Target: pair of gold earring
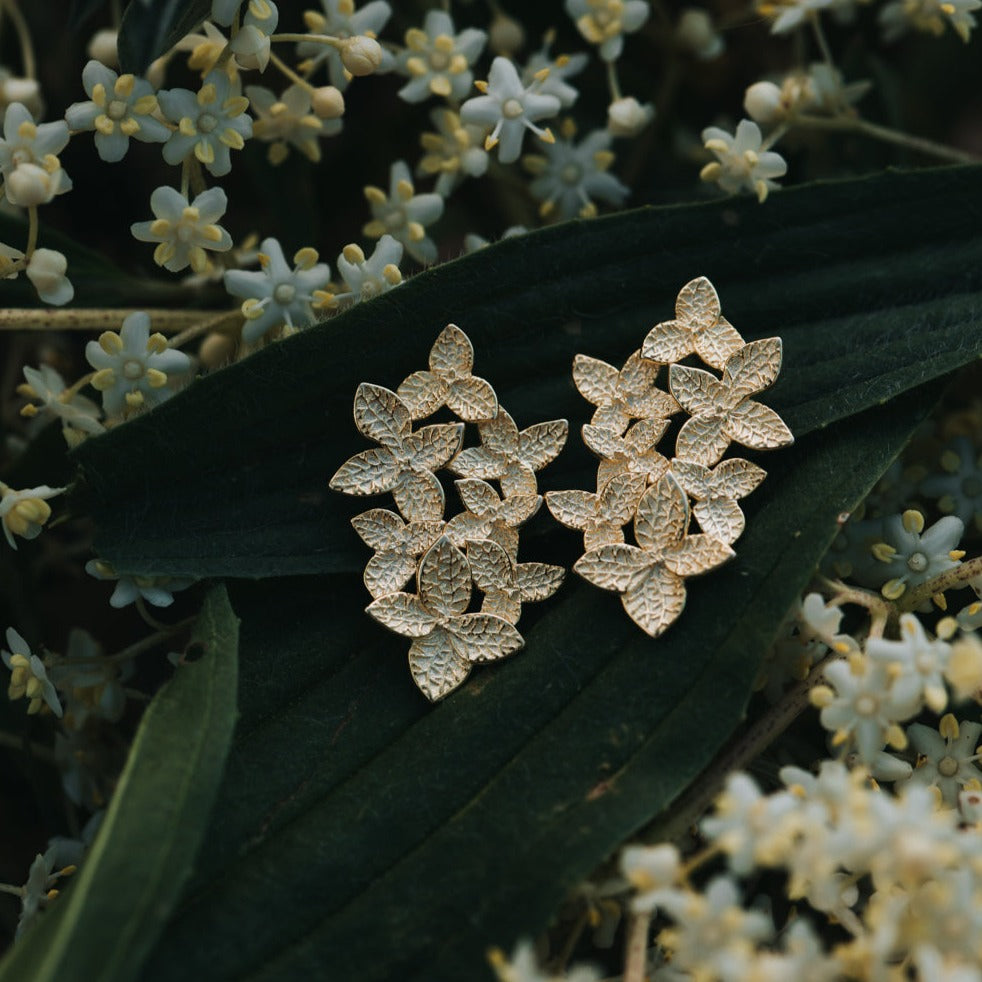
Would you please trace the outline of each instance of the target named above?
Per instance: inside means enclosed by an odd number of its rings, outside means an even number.
[[[558,589],[566,572],[560,566],[518,562],[519,529],[542,505],[535,474],[559,455],[569,434],[567,420],[551,420],[520,431],[487,381],[473,374],[474,347],[459,326],[449,324],[430,349],[429,370],[414,372],[394,391],[367,382],[359,385],[354,402],[355,425],[376,446],[349,459],[329,482],[333,489],[356,496],[391,493],[399,512],[376,507],[351,519],[356,531],[373,552],[363,579],[373,599],[366,611],[387,628],[412,639],[408,664],[417,686],[433,702],[462,684],[474,665],[494,661],[518,650],[524,642],[516,627],[524,603],[546,599]],[[584,534],[584,554],[572,568],[595,586],[618,593],[630,618],[651,637],[658,637],[681,614],[686,600],[685,578],[712,570],[734,556],[732,545],[745,528],[739,501],[761,483],[766,471],[743,458],[721,459],[732,441],[757,450],[790,445],[794,437],[775,411],[751,398],[775,383],[782,362],[780,337],[746,343],[721,312],[717,293],[708,279],[702,276],[686,284],[677,297],[675,318],[655,325],[621,369],[581,353],[574,358],[573,379],[580,393],[596,407],[590,423],[582,427],[583,442],[600,458],[596,490],[547,491],[544,502],[557,521]],[[445,521],[445,492],[435,473],[445,467],[453,474],[464,511]],[[674,457],[669,459],[656,449],[674,416],[689,414],[677,434]],[[413,426],[446,406],[461,422]],[[464,448],[465,423],[476,424],[481,444]],[[678,363],[693,354],[722,375]],[[479,611],[470,611],[473,585],[484,594]],[[668,365],[668,391],[657,387],[658,376]],[[633,543],[625,541],[624,527],[633,522]],[[694,515],[701,532],[688,531]],[[403,589],[414,580],[416,593]]]

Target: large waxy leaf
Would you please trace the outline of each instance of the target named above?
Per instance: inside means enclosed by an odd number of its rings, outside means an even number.
[[[126,766],[97,838],[67,892],[0,964],[0,982],[60,982],[66,978],[118,982],[140,978],[141,965],[160,934],[166,918],[189,877],[222,776],[236,715],[238,625],[223,587],[215,587],[207,596],[193,635],[204,648],[200,660],[181,667],[150,704],[140,724]]]
[[[571,445],[542,475],[545,488],[585,487],[593,462],[574,436],[593,411],[574,389],[570,374],[574,353],[581,352],[621,365],[654,323],[672,315],[678,289],[697,274],[708,274],[719,290],[724,312],[747,339],[778,334],[784,338],[784,371],[764,400],[779,410],[798,438],[972,360],[980,351],[978,320],[982,310],[982,232],[965,217],[982,204],[982,182],[975,168],[953,168],[933,173],[888,175],[781,192],[763,207],[747,200],[643,210],[517,237],[419,276],[397,290],[206,379],[148,416],[83,446],[78,453],[91,493],[87,502],[100,527],[96,548],[120,569],[189,575],[263,576],[359,569],[366,559],[347,519],[382,499],[346,499],[327,490],[327,481],[345,459],[368,446],[352,424],[352,401],[359,381],[393,388],[425,364],[432,343],[448,321],[459,323],[475,343],[475,372],[493,383],[502,404],[521,425],[566,415],[573,423]]]

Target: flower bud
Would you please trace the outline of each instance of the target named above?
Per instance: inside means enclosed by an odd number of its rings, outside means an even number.
[[[211,332],[206,336],[201,345],[198,354],[199,361],[207,369],[214,370],[227,364],[231,361],[235,348],[235,340],[227,334],[220,332]]]
[[[67,259],[63,254],[55,250],[40,248],[35,250],[30,259],[26,270],[26,274],[36,289],[41,300],[46,303],[59,306],[69,302],[74,296],[74,287],[65,275],[67,268]]]
[[[27,162],[18,164],[6,179],[6,197],[13,204],[23,207],[37,206],[51,201],[59,189],[61,169],[57,169],[52,173],[37,164]]]
[[[345,69],[355,77],[371,75],[378,69],[382,62],[383,54],[381,46],[373,39],[363,35],[359,35],[346,39],[341,45],[341,58]]]
[[[776,84],[766,81],[760,81],[748,87],[745,94],[744,105],[745,110],[751,119],[758,123],[771,124],[784,117],[786,108],[783,104],[781,91]]]
[[[110,29],[101,29],[92,36],[87,47],[89,57],[98,61],[110,68],[116,68],[118,65],[117,32]]]
[[[500,12],[489,25],[489,47],[492,52],[497,55],[511,56],[522,48],[525,42],[525,32],[520,22]]]
[[[614,136],[634,136],[654,118],[655,112],[654,107],[650,104],[641,105],[635,97],[623,97],[612,102],[608,108],[608,129]]]
[[[4,108],[15,102],[22,103],[31,113],[35,119],[43,114],[44,104],[39,85],[36,79],[8,76],[0,70],[0,119],[2,119]]]
[[[334,86],[328,85],[316,89],[312,95],[311,104],[314,115],[321,119],[338,119],[344,114],[345,108],[344,96],[340,90]]]
[[[681,14],[676,29],[676,38],[680,45],[702,60],[711,60],[719,56],[723,51],[725,46],[722,36],[714,29],[711,17],[706,10],[695,8],[686,8]]]

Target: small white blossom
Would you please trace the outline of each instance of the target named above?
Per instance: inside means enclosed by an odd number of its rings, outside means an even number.
[[[938,787],[944,802],[950,806],[955,806],[962,789],[972,781],[977,788],[982,780],[982,773],[976,765],[979,758],[978,749],[982,735],[982,722],[962,721],[960,725],[952,714],[947,714],[941,720],[939,730],[917,723],[911,724],[906,730],[913,749],[919,754],[917,765],[909,779],[912,783]]]
[[[104,432],[104,428],[99,421],[100,409],[96,403],[77,393],[66,399],[67,387],[61,375],[50,365],[42,364],[39,369],[24,367],[23,372],[27,382],[17,387],[18,393],[26,398],[39,402],[45,411],[61,418],[65,427],[72,427],[86,433],[97,434]],[[27,417],[37,416],[39,409],[32,402],[21,409],[21,415]]]
[[[982,0],[894,0],[880,8],[879,19],[884,42],[890,43],[900,38],[911,29],[940,36],[944,33],[946,25],[950,26],[964,42],[968,42],[976,21],[972,12],[982,7]]]
[[[230,50],[235,54],[238,65],[246,69],[257,69],[261,72],[266,69],[270,56],[270,36],[275,32],[278,22],[278,10],[272,0],[250,0],[240,29],[229,43]]]
[[[164,160],[171,165],[179,165],[192,152],[213,176],[224,176],[231,171],[230,149],[241,150],[247,138],[252,137],[252,118],[245,113],[250,102],[241,92],[238,81],[232,82],[224,71],[212,71],[206,75],[197,94],[186,89],[161,90],[157,97],[164,116],[179,127],[169,137],[162,150]]]
[[[55,196],[71,190],[72,182],[62,168],[57,156],[70,140],[68,126],[64,121],[36,124],[29,110],[22,103],[14,103],[7,107],[3,125],[4,138],[0,140],[0,174],[5,179],[6,197],[12,204],[28,207],[49,202]]]
[[[636,135],[651,122],[655,115],[654,107],[649,103],[641,104],[634,96],[617,98],[608,105],[608,128],[612,135],[617,136],[632,137]]]
[[[432,95],[459,101],[467,95],[473,80],[472,66],[481,52],[487,40],[486,32],[470,27],[455,35],[453,22],[449,14],[442,10],[430,10],[426,15],[422,29],[410,28],[405,37],[407,48],[396,60],[396,71],[411,78],[398,92],[399,97],[410,103],[421,102]]]
[[[768,8],[773,11],[774,20],[771,27],[771,33],[776,34],[789,33],[805,24],[809,17],[820,11],[830,11],[838,22],[847,22],[854,18],[857,0],[780,0]]]
[[[882,584],[881,591],[888,599],[898,599],[908,588],[927,582],[942,573],[959,565],[962,553],[956,548],[965,529],[962,521],[954,516],[945,516],[925,531],[923,514],[913,509],[886,519],[883,526],[883,540],[874,544],[870,551],[880,565],[876,571]]]
[[[942,640],[930,640],[917,616],[908,613],[900,616],[901,639],[896,641],[882,638],[869,638],[866,643],[866,652],[869,657],[888,666],[892,677],[891,696],[902,703],[917,703],[922,700],[935,712],[942,712],[947,704],[947,694],[944,678],[952,646]]]
[[[387,233],[403,244],[409,255],[424,264],[434,262],[437,257],[436,243],[426,235],[426,227],[439,219],[444,210],[444,200],[436,193],[416,194],[408,166],[404,161],[400,160],[391,164],[389,194],[374,186],[366,186],[363,191],[370,206],[373,218],[363,227],[363,233],[372,238],[379,238]]]
[[[388,291],[402,283],[402,275],[398,267],[403,255],[403,245],[387,233],[380,238],[370,258],[366,259],[364,252],[355,244],[346,245],[337,260],[337,268],[348,290],[333,295],[332,305],[341,308],[372,298]]]
[[[357,10],[354,0],[321,0],[323,14],[309,10],[305,12],[304,19],[309,31],[321,35],[328,35],[343,40],[359,36],[376,37],[384,28],[392,13],[391,5],[385,0],[372,0]],[[313,42],[301,42],[297,49],[298,55],[306,60],[301,67],[305,70],[311,70],[319,63],[326,60],[331,84],[342,91],[347,87],[351,76],[345,69],[340,51],[334,47]],[[375,72],[390,71],[396,59],[382,48],[382,61]]]
[[[232,248],[232,239],[227,231],[215,223],[226,212],[227,200],[224,190],[217,187],[210,188],[200,194],[191,202],[172,187],[160,186],[152,193],[150,203],[156,220],[131,224],[131,233],[140,241],[159,243],[154,251],[154,261],[173,273],[190,266],[195,273],[204,273],[210,264],[205,250],[224,252]]]
[[[0,124],[4,119],[8,107],[14,103],[21,103],[36,118],[42,115],[44,110],[44,104],[39,84],[36,79],[15,76],[7,69],[0,65]]]
[[[171,129],[154,117],[158,109],[157,99],[149,82],[129,74],[120,75],[96,60],[90,60],[83,69],[82,82],[90,101],[74,103],[66,110],[65,119],[72,131],[96,130],[95,145],[101,159],[107,162],[118,162],[126,155],[131,137],[144,142],[165,143],[171,136]]]
[[[542,155],[528,155],[523,160],[524,165],[535,176],[530,189],[533,197],[542,202],[539,213],[543,216],[554,215],[562,220],[577,217],[592,217],[598,213],[594,198],[616,207],[621,205],[629,192],[629,188],[608,172],[615,156],[610,149],[612,134],[604,130],[595,130],[577,143],[573,142],[573,134],[544,147]]]
[[[491,244],[491,241],[477,234],[472,233],[465,235],[464,242],[465,252],[470,253],[474,252]],[[501,240],[526,234],[529,230],[526,226],[519,225],[511,226],[504,230],[500,237]]]
[[[231,295],[243,298],[242,311],[246,319],[242,334],[244,342],[254,343],[274,327],[284,324],[291,328],[305,328],[315,321],[315,309],[324,309],[331,297],[324,291],[330,280],[330,270],[327,264],[317,262],[318,256],[315,250],[309,248],[301,249],[294,257],[295,267],[291,270],[287,263],[281,246],[275,238],[267,238],[260,245],[260,271],[229,270],[224,275],[224,286]]]
[[[25,885],[20,889],[21,909],[14,938],[20,938],[31,923],[35,921],[46,904],[58,894],[55,885],[61,877],[71,875],[75,870],[75,866],[68,866],[56,872],[59,845],[51,845],[43,854],[37,853],[31,865]]]
[[[169,375],[182,374],[190,370],[190,358],[182,352],[169,348],[165,337],[161,333],[150,334],[150,317],[139,310],[128,315],[124,320],[119,333],[108,331],[104,332],[97,341],[89,341],[86,346],[86,358],[96,371],[92,381],[93,387],[102,392],[105,412],[111,417],[126,410],[159,405],[173,393],[167,387]]]
[[[632,907],[635,911],[652,912],[664,898],[675,894],[682,872],[681,858],[676,847],[668,842],[653,846],[628,846],[622,852],[620,858],[620,871],[639,894],[632,899]]]
[[[572,107],[579,95],[578,90],[566,80],[580,73],[589,62],[589,56],[582,52],[571,55],[563,54],[553,58],[549,53],[549,45],[548,40],[541,50],[531,55],[521,73],[522,82],[527,87],[538,81],[537,92],[541,95],[551,95],[558,99],[562,108],[567,109]]]
[[[523,84],[513,63],[504,57],[497,56],[492,63],[487,82],[477,84],[484,94],[473,98],[463,104],[460,113],[462,122],[490,126],[491,131],[485,142],[485,149],[490,150],[499,143],[499,161],[509,163],[518,160],[525,131],[528,128],[547,143],[555,142],[551,130],[534,125],[537,120],[554,116],[560,111],[560,102],[557,96],[542,94],[535,82],[527,87]]]
[[[110,604],[113,608],[120,609],[141,598],[153,606],[162,608],[170,606],[173,602],[173,592],[185,589],[194,584],[194,579],[169,576],[118,575],[110,563],[100,559],[94,559],[86,562],[85,569],[88,574],[99,580],[115,580],[117,584],[110,598]]]
[[[17,535],[29,540],[33,539],[39,535],[43,525],[50,516],[51,510],[46,500],[64,492],[66,487],[52,488],[46,485],[18,491],[0,481],[0,522],[3,526],[3,531],[9,545],[16,550],[17,546],[13,536]]]
[[[724,191],[735,193],[741,190],[748,190],[754,192],[762,204],[770,190],[779,187],[773,179],[786,174],[787,164],[777,152],[762,150],[762,135],[757,125],[749,120],[740,120],[734,136],[717,127],[709,127],[703,130],[702,137],[705,147],[716,155],[717,161],[707,164],[700,173],[702,180],[716,182]]]
[[[646,21],[650,13],[649,4],[644,0],[565,0],[565,10],[574,21],[581,34],[588,42],[599,46],[598,54],[606,62],[615,62],[623,50],[624,34],[636,32]]]
[[[744,100],[744,108],[750,118],[761,124],[773,125],[793,119],[797,114],[806,112],[833,115],[845,115],[852,112],[851,106],[869,90],[870,82],[862,81],[846,84],[839,70],[824,63],[810,65],[807,73],[792,73],[783,79],[780,86],[771,81],[757,82],[747,88]]]
[[[589,966],[575,966],[561,976],[556,976],[539,969],[534,948],[529,940],[519,940],[510,959],[500,949],[492,948],[487,955],[499,982],[600,982],[601,975]]]
[[[26,274],[34,286],[40,299],[45,303],[57,306],[64,305],[74,298],[74,287],[65,274],[67,270],[67,259],[63,254],[55,250],[38,248],[33,253],[26,267]]]
[[[343,124],[341,119],[324,119],[312,112],[312,95],[308,90],[298,85],[291,85],[278,97],[270,90],[257,86],[247,86],[245,91],[257,116],[253,126],[253,137],[261,141],[271,143],[268,156],[271,163],[280,164],[288,155],[290,145],[316,164],[321,158],[321,149],[318,141],[319,137],[335,135],[341,131]]]
[[[28,714],[37,714],[45,703],[57,717],[62,717],[62,708],[54,685],[48,678],[44,664],[38,656],[31,653],[29,645],[13,627],[6,630],[6,639],[9,650],[0,651],[3,663],[11,672],[11,676],[8,689],[8,697],[13,700],[23,697],[29,699]]]
[[[111,68],[116,68],[118,64],[118,31],[107,28],[97,30],[92,36],[86,48],[86,52],[89,57]]]
[[[480,177],[487,171],[490,157],[482,145],[488,129],[480,126],[463,124],[458,114],[448,108],[438,108],[430,114],[437,132],[424,132],[421,136],[421,144],[427,152],[420,160],[417,170],[418,175],[438,175],[434,190],[442,197],[447,198],[454,188],[465,176]]]

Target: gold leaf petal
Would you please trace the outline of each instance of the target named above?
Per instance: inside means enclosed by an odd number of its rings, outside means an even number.
[[[729,358],[743,347],[745,341],[732,325],[724,317],[720,316],[716,323],[695,336],[695,350],[704,362],[717,369],[722,369]]]
[[[484,598],[480,612],[498,617],[513,625],[517,625],[521,615],[521,601],[510,593],[497,589],[489,589]]]
[[[373,508],[353,517],[350,522],[365,544],[375,551],[390,550],[401,544],[404,538],[406,526],[402,518],[397,514],[387,509]]]
[[[469,375],[473,369],[474,357],[473,345],[467,335],[456,325],[451,323],[447,325],[437,338],[430,352],[429,363],[431,371],[451,383],[460,377]]]
[[[485,481],[471,478],[464,478],[454,482],[462,502],[467,510],[478,516],[494,516],[500,508],[501,500],[495,489]]]
[[[742,533],[745,527],[745,517],[736,500],[729,498],[715,498],[697,502],[692,510],[703,532],[722,542],[732,545]]]
[[[519,450],[519,434],[517,426],[512,418],[504,409],[499,406],[498,414],[492,419],[478,424],[479,433],[483,446],[492,451],[512,456],[517,454]]]
[[[398,388],[397,394],[409,411],[413,420],[423,419],[431,415],[446,403],[449,388],[443,380],[429,371],[418,371],[407,377]]]
[[[396,487],[402,478],[402,469],[389,449],[383,447],[367,450],[355,455],[342,465],[329,482],[331,489],[348,494],[362,496],[387,492]]]
[[[613,544],[603,546],[585,553],[575,564],[573,568],[580,576],[602,589],[619,592],[627,590],[641,571],[652,565],[652,558],[636,546],[625,544]]]
[[[723,455],[731,441],[726,431],[727,418],[714,415],[698,415],[690,418],[682,427],[678,434],[676,442],[676,457],[690,460],[708,467],[714,465]]]
[[[546,492],[545,498],[546,504],[554,518],[566,527],[577,530],[585,530],[594,526],[598,520],[600,500],[598,495],[579,489]]]
[[[524,639],[514,626],[502,618],[484,613],[471,613],[450,619],[445,626],[454,647],[462,657],[473,663],[483,663],[500,659],[520,649],[524,644]]]
[[[644,474],[625,473],[615,476],[603,486],[599,496],[599,512],[604,519],[613,524],[623,527],[633,516],[647,485],[647,480]]]
[[[624,535],[621,527],[613,523],[602,523],[593,528],[584,529],[584,551],[594,550],[606,545],[624,543]]]
[[[469,565],[463,552],[454,546],[446,536],[442,536],[423,556],[418,575],[418,593],[425,607],[440,617],[448,617],[461,614],[467,609],[471,594],[471,574]]]
[[[640,547],[659,556],[673,550],[686,533],[690,521],[688,500],[684,492],[671,475],[667,474],[645,492],[639,502],[634,524],[635,538]]]
[[[357,389],[354,401],[354,421],[359,431],[368,438],[390,448],[398,449],[411,431],[411,418],[408,409],[395,393],[386,388],[368,383],[361,383]]]
[[[423,427],[406,439],[405,446],[410,455],[414,468],[434,471],[446,465],[460,449],[464,434],[464,423],[455,424],[436,424]]]
[[[691,331],[674,319],[656,324],[645,337],[641,350],[643,358],[667,364],[679,361],[695,350]]]
[[[445,504],[443,488],[438,480],[430,471],[404,471],[403,480],[392,489],[392,494],[397,506],[406,519],[412,521],[433,521],[442,519]]]
[[[683,577],[698,575],[715,568],[733,557],[735,553],[728,545],[706,534],[696,534],[686,536],[675,551],[665,556],[664,561],[666,568]]]
[[[537,496],[537,483],[534,472],[526,463],[520,460],[513,460],[508,463],[500,477],[502,491],[506,498],[513,496]]]
[[[616,432],[589,424],[584,424],[581,430],[583,441],[589,449],[603,459],[612,459],[624,453],[624,441]]]
[[[559,566],[534,562],[518,564],[515,570],[515,580],[520,592],[521,602],[536,602],[546,599],[554,594],[559,588],[565,576],[565,569]]]
[[[505,498],[501,505],[499,519],[505,526],[516,527],[521,525],[537,513],[542,503],[542,496],[537,494],[526,494],[516,493]]]
[[[712,495],[737,499],[747,496],[759,486],[766,476],[766,471],[755,463],[741,458],[729,458],[721,461],[711,474]]]
[[[451,642],[450,637],[440,626],[429,635],[415,640],[409,649],[409,666],[416,685],[431,702],[435,702],[450,693],[466,680],[471,670],[470,664],[459,655]]]
[[[794,443],[794,438],[789,428],[774,410],[760,403],[749,400],[731,411],[726,422],[726,431],[733,440],[753,449],[773,449]]]
[[[438,624],[438,618],[425,608],[418,596],[405,593],[392,593],[376,599],[366,608],[366,612],[382,624],[400,635],[418,638],[430,634]]]
[[[534,471],[540,470],[553,460],[564,447],[568,434],[568,422],[564,419],[533,424],[521,432],[519,456],[524,463]]]
[[[506,551],[499,545],[489,540],[468,542],[467,557],[470,565],[473,582],[483,591],[498,590],[511,585],[514,577],[514,566]]]
[[[675,305],[676,319],[681,322],[692,332],[703,331],[713,326],[720,317],[721,309],[717,291],[707,277],[701,276],[686,283],[679,292]]]
[[[672,394],[685,410],[693,415],[717,411],[721,406],[721,400],[726,396],[726,387],[709,372],[699,369],[672,364],[669,371],[669,383]]]
[[[652,637],[658,637],[678,618],[685,606],[686,592],[683,580],[659,564],[652,567],[638,583],[621,596],[623,608],[639,627]]]
[[[782,360],[782,340],[778,337],[763,339],[746,344],[728,359],[723,374],[723,382],[729,389],[735,404],[749,396],[759,393],[774,384],[780,371]]]
[[[676,457],[671,462],[671,472],[686,493],[699,500],[709,498],[711,494],[712,480],[712,472],[710,468],[694,461]]]
[[[501,455],[482,446],[467,448],[461,451],[451,460],[447,466],[453,473],[476,479],[498,479],[506,468],[506,463]]]
[[[589,402],[598,407],[610,405],[615,397],[618,372],[616,368],[601,360],[582,354],[577,354],[574,359],[572,372],[574,383],[582,396]]]
[[[417,572],[417,560],[413,557],[395,552],[380,552],[371,557],[366,566],[363,576],[363,581],[368,591],[375,599],[401,591]]]
[[[486,380],[472,376],[465,379],[459,379],[451,384],[446,400],[448,408],[464,421],[469,422],[487,421],[494,418],[498,411],[498,400],[493,388]]]

